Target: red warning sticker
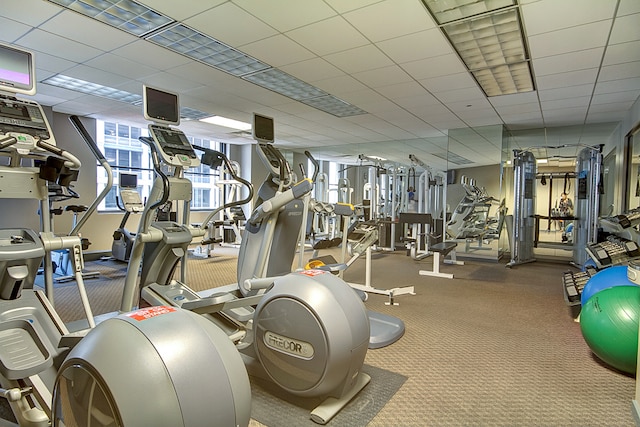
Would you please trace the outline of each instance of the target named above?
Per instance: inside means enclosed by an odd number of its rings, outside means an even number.
[[[136,311],[125,314],[127,316],[138,321],[142,321],[145,320],[176,311],[176,308],[167,306],[155,306],[141,309]]]
[[[313,269],[309,269],[311,270],[302,270],[298,272],[301,274],[303,274],[309,276],[309,277],[313,277],[321,274],[325,274],[327,272],[323,270]]]

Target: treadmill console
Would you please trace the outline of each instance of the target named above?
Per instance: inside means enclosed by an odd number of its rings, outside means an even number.
[[[149,124],[149,132],[152,139],[162,160],[168,164],[174,166],[181,166],[185,168],[196,167],[200,165],[200,161],[184,133],[179,129],[153,124]]]

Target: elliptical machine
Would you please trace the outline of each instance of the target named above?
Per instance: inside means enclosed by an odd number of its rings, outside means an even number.
[[[113,234],[112,253],[112,257],[116,260],[128,263],[134,242],[135,234],[126,229],[126,224],[129,218],[132,213],[139,213],[143,211],[144,205],[137,190],[137,175],[133,174],[119,173],[119,185],[120,197],[116,196],[116,203],[119,209],[125,213],[117,229]]]
[[[127,274],[122,310],[129,310],[136,303],[137,275],[144,254],[140,283],[142,299],[153,305],[169,304],[193,310],[225,329],[242,355],[250,374],[266,378],[291,394],[302,397],[324,398],[323,402],[311,412],[311,420],[321,424],[326,423],[338,412],[371,380],[362,370],[369,339],[369,321],[362,301],[345,282],[328,272],[314,270],[292,273],[276,277],[248,278],[233,289],[215,289],[206,297],[201,297],[182,282],[172,279],[180,259],[184,268],[184,254],[193,237],[202,237],[206,231],[188,225],[189,201],[191,197],[191,183],[183,175],[183,169],[203,163],[215,165],[214,159],[227,164],[227,170],[232,171],[228,159],[222,153],[206,149],[202,159],[197,158],[185,135],[180,130],[155,124],[148,125],[151,137],[140,139],[150,145],[156,178],[137,233]],[[306,179],[260,203],[247,222],[246,230],[263,226],[270,230],[263,234],[269,238],[282,206],[297,201],[311,190],[311,181]],[[151,208],[170,199],[184,201],[182,223],[166,222],[151,222]],[[163,165],[173,165],[173,172],[170,176],[163,172]],[[236,175],[234,179],[250,187],[247,181]],[[206,224],[222,207],[209,214]]]
[[[133,312],[108,319],[96,326],[85,294],[82,276],[82,244],[78,235],[55,236],[49,231],[49,221],[42,221],[42,233],[22,228],[0,229],[0,397],[6,398],[20,427],[48,427],[52,425],[81,426],[103,425],[118,426],[203,426],[214,420],[221,425],[248,425],[250,414],[250,390],[245,368],[234,347],[221,330],[193,313],[172,307],[160,307]],[[11,93],[35,94],[35,72],[32,53],[0,43],[0,67],[23,71],[26,81],[0,82],[0,90],[11,94],[0,94],[0,158],[9,158],[8,164],[0,164],[0,197],[4,199],[38,199],[43,219],[49,216],[48,182],[60,184],[80,168],[80,162],[72,153],[57,146],[43,109],[38,103],[14,98]],[[71,250],[73,268],[90,329],[70,333],[52,305],[50,250]],[[108,163],[77,117],[70,118],[108,175],[107,191],[100,194],[86,213],[91,214],[111,187],[112,176]],[[44,257],[48,295],[34,289],[34,277]],[[183,369],[197,364],[209,367],[205,371]],[[29,166],[30,159],[41,161],[40,166]],[[180,357],[175,357],[175,347],[184,350]],[[88,220],[84,214],[77,227]],[[140,384],[145,390],[135,389]]]

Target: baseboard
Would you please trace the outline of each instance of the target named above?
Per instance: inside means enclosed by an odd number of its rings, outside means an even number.
[[[83,256],[85,261],[95,261],[100,259],[103,257],[110,257],[112,256],[111,251],[98,251],[84,252],[83,250]]]
[[[635,421],[635,426],[640,427],[640,404],[636,399],[632,400],[632,409],[631,407],[633,417]]]

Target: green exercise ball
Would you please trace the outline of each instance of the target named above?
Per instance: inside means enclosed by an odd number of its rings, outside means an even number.
[[[580,316],[580,322],[582,334],[586,342],[596,356],[616,369],[629,373],[635,373],[638,347],[638,332],[640,312],[640,286],[618,286],[600,291],[593,295],[582,308]]]

